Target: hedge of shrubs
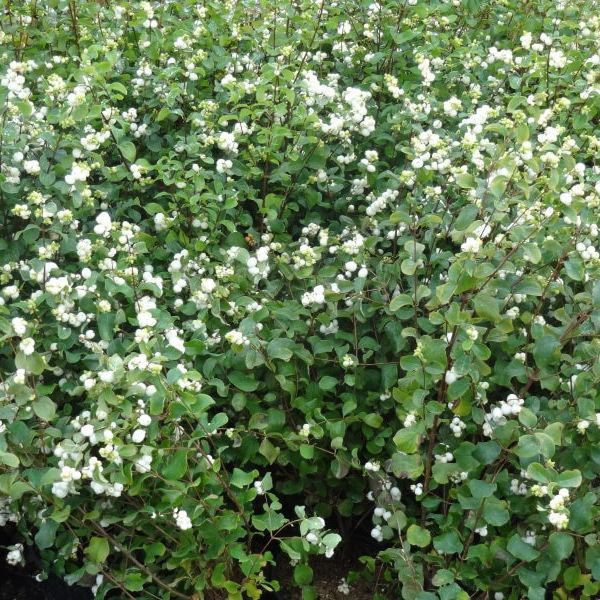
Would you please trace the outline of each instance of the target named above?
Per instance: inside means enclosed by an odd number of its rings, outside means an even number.
[[[313,557],[334,561],[340,544],[365,545],[363,577],[377,579],[372,596],[420,600],[544,598],[548,588],[559,598],[600,596],[600,544],[597,537],[600,458],[600,270],[598,230],[600,219],[600,11],[596,0],[425,0],[76,2],[24,0],[5,4],[0,21],[0,524],[16,526],[23,543],[6,548],[8,562],[22,563],[25,545],[34,545],[48,573],[91,586],[97,598],[257,598],[278,586],[269,567],[289,565],[305,599],[315,598]],[[352,578],[340,584],[340,593],[352,594]],[[377,549],[355,537],[362,529]]]

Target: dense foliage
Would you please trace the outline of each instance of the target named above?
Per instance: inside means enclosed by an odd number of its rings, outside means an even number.
[[[365,578],[378,571],[390,597],[420,600],[475,598],[541,598],[550,586],[559,598],[600,596],[600,543],[597,537],[600,454],[600,268],[598,234],[600,203],[600,12],[596,0],[537,0],[369,1],[355,0],[94,2],[24,0],[4,3],[0,35],[0,524],[15,522],[25,544],[35,544],[47,571],[92,584],[97,597],[148,598],[258,597],[275,586],[266,567],[275,560],[293,565],[293,577],[307,599],[315,597],[311,557],[319,553],[335,561],[335,547],[366,523],[379,552],[365,548]],[[12,546],[6,558],[20,563],[23,546]]]

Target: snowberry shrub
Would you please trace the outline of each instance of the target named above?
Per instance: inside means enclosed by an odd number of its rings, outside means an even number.
[[[258,597],[274,586],[267,567],[275,560],[292,563],[295,583],[314,599],[312,555],[331,557],[342,535],[364,522],[381,551],[364,558],[366,569],[383,575],[390,596],[417,600],[467,598],[542,598],[549,587],[561,598],[600,595],[600,544],[597,539],[600,420],[600,295],[599,270],[600,144],[600,13],[597,1],[370,1],[92,2],[23,0],[6,4],[1,19],[0,116],[0,524],[15,523],[24,544],[37,546],[46,571],[92,585],[97,597],[148,598]],[[9,547],[8,562],[21,562],[23,546]]]

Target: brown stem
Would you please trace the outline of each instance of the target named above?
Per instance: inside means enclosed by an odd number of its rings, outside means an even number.
[[[320,5],[319,12],[317,18],[317,22],[311,39],[309,43],[308,47],[303,54],[302,60],[295,76],[292,82],[292,86],[294,85],[301,74],[309,52],[312,48],[315,39],[320,27],[324,9],[325,5],[325,0],[322,0]]]
[[[138,560],[120,543],[114,538],[103,528],[99,524],[92,522],[94,529],[109,541],[117,548],[137,567],[152,579],[155,583],[174,596],[188,600],[190,600],[190,596],[180,593],[153,573],[142,563]]]
[[[102,572],[103,576],[107,578],[113,584],[118,587],[125,596],[133,600],[135,600],[134,596],[128,592],[124,585],[111,575],[110,575],[109,571],[103,569]]]
[[[82,55],[77,17],[77,14],[75,2],[73,0],[69,0],[68,6],[70,15],[71,27],[73,34],[74,34],[77,51],[80,60],[81,62]]]

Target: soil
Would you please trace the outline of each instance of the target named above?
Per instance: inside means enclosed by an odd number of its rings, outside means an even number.
[[[313,582],[316,590],[318,600],[347,600],[351,598],[353,600],[372,600],[374,596],[373,585],[363,580],[350,585],[348,596],[338,590],[342,578],[347,577],[349,569],[343,564],[331,564],[331,562],[323,562],[328,559],[324,559],[317,564],[313,564],[313,568],[314,578]],[[276,597],[279,600],[302,600],[302,593],[293,583],[292,573],[290,571],[285,578],[283,575],[280,580],[281,590]]]
[[[31,547],[24,547],[26,566],[12,566],[7,564],[5,559],[6,555],[5,547],[22,541],[12,526],[8,525],[0,529],[0,579],[0,600],[92,600],[93,597],[89,589],[78,586],[70,586],[55,576],[51,576],[43,582],[36,581],[35,576],[40,570],[36,565],[40,563],[39,558]]]
[[[30,575],[26,571],[2,565],[0,569],[0,600],[91,600],[92,596],[87,589],[79,587],[70,587],[54,577],[44,582],[38,582]],[[337,590],[341,579],[348,576],[348,571],[357,570],[361,567],[355,561],[346,558],[336,559],[323,559],[313,562],[314,582],[318,600],[372,600],[374,595],[374,585],[363,580],[351,585],[349,594],[345,595]],[[273,600],[301,600],[301,591],[294,586],[292,570],[284,566],[276,571],[276,576],[279,580],[281,585],[281,591],[272,595]]]
[[[357,582],[351,584],[348,596],[337,590],[343,577],[347,580],[350,572],[363,572],[364,568],[358,558],[364,554],[369,554],[368,544],[363,544],[357,539],[355,543],[339,547],[332,558],[316,557],[310,563],[314,573],[313,584],[317,593],[317,600],[373,600],[376,591],[384,598],[386,593],[380,584],[375,591],[375,584],[361,577]],[[14,567],[7,564],[4,559],[4,553],[0,551],[0,600],[92,600],[92,595],[89,589],[78,586],[69,586],[58,578],[53,576],[42,582],[35,581],[35,576],[38,570],[34,565],[40,560],[31,553],[31,549],[26,549],[26,567]],[[277,565],[269,575],[270,579],[278,580],[281,587],[278,593],[264,595],[265,600],[301,600],[302,594],[293,581],[293,569],[284,555],[279,555]],[[6,529],[0,537],[0,545],[4,546],[16,542]]]
[[[0,600],[91,600],[92,596],[89,590],[75,586],[71,587],[55,577],[42,582],[38,582],[34,579],[34,575],[28,574],[25,569],[20,570],[2,565],[0,569]]]
[[[348,581],[349,572],[364,572],[364,566],[359,560],[360,555],[369,554],[369,549],[358,543],[352,546],[348,545],[339,547],[332,558],[317,557],[309,563],[313,570],[313,585],[316,590],[318,600],[373,600],[376,592],[383,597],[387,597],[385,587],[368,581],[363,577],[349,585],[350,590],[347,595],[337,589],[344,577]],[[273,578],[279,581],[281,588],[278,594],[273,595],[273,600],[301,600],[302,594],[299,588],[293,582],[293,568],[287,565],[284,557],[280,555],[277,566],[272,573]]]

